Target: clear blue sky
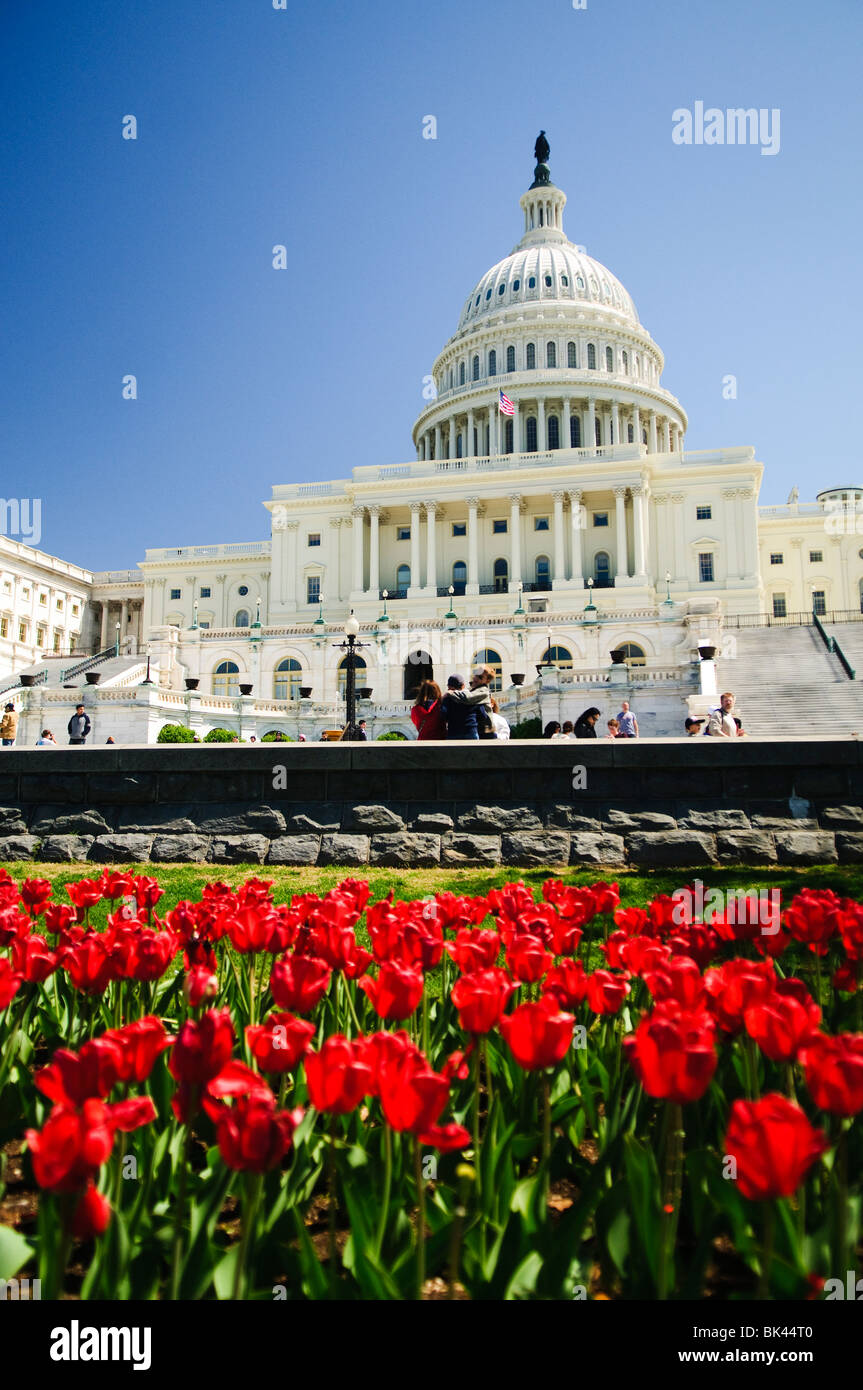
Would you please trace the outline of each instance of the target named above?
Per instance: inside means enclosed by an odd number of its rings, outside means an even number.
[[[470,287],[522,234],[518,197],[531,182],[533,143],[540,126],[549,132],[552,180],[567,192],[566,232],[620,277],[667,358],[663,381],[690,413],[689,449],[751,443],[766,466],[762,502],[782,501],[795,481],[806,498],[826,483],[863,481],[860,439],[861,7],[859,0],[593,0],[577,12],[569,0],[438,0],[432,5],[386,0],[354,5],[293,0],[280,12],[267,0],[85,0],[65,5],[1,3],[0,58],[5,127],[0,158],[5,250],[0,262],[4,326],[0,381],[1,495],[43,498],[43,548],[93,568],[134,566],[148,546],[259,539],[269,533],[262,502],[273,483],[346,476],[355,465],[408,460],[424,375],[453,330]],[[781,152],[770,158],[755,147],[674,145],[671,112],[694,105],[781,108]],[[272,270],[271,247],[288,246],[289,270]],[[138,401],[121,399],[124,374],[138,377]],[[722,399],[723,374],[738,376],[738,400]],[[138,118],[138,140],[120,138],[124,115]],[[422,139],[422,117],[437,117],[438,140]]]

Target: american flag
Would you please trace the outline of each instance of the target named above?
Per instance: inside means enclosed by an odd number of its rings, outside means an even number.
[[[500,389],[499,394],[499,412],[510,417],[514,415],[514,404]]]

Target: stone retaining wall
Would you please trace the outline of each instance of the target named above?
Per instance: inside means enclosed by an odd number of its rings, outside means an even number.
[[[746,741],[699,740],[555,743],[544,742],[344,745],[187,746],[10,750],[0,754],[0,860],[249,863],[274,865],[495,866],[695,867],[722,864],[863,862],[863,758],[858,740]]]

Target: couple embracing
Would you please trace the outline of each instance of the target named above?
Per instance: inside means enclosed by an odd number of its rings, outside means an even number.
[[[509,738],[509,726],[499,713],[489,690],[495,674],[487,667],[480,667],[474,672],[466,692],[464,679],[459,675],[450,676],[447,683],[447,694],[443,695],[438,685],[432,681],[423,682],[410,715],[419,740],[472,740],[482,738]]]

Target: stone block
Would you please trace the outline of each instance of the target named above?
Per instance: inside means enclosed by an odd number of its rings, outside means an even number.
[[[644,867],[693,867],[717,863],[717,854],[714,836],[703,832],[676,829],[661,831],[638,831],[629,833],[625,838],[627,852],[632,863]]]
[[[717,837],[717,849],[720,861],[724,864],[758,865],[777,862],[777,851],[771,834],[765,831],[747,830],[735,831],[718,832]]]
[[[542,830],[542,822],[532,807],[505,808],[493,805],[475,804],[461,810],[458,815],[458,830],[470,834],[501,834],[509,832],[538,832]]]
[[[441,839],[441,862],[443,866],[456,867],[493,867],[501,864],[501,844],[499,836],[462,834],[457,831]]]
[[[0,835],[8,835],[23,834],[27,832],[27,823],[24,812],[21,808],[13,806],[0,807]]]
[[[201,833],[221,836],[256,835],[273,838],[283,835],[286,829],[284,814],[268,806],[256,805],[249,806],[228,804],[227,805],[199,806],[198,811],[197,828]]]
[[[124,863],[145,862],[149,860],[153,836],[144,834],[110,834],[97,837],[91,846],[88,858],[92,861],[110,863]]]
[[[368,863],[370,850],[370,839],[367,834],[325,834],[322,839],[318,860],[319,865],[363,865]]]
[[[85,808],[71,812],[62,807],[43,806],[38,808],[31,823],[31,832],[42,837],[49,836],[88,835],[92,837],[112,833],[113,826],[105,816],[97,810]]]
[[[570,843],[570,865],[608,866],[619,867],[625,865],[625,850],[623,836],[587,831],[572,831]]]
[[[142,804],[157,800],[157,776],[151,773],[129,774],[117,772],[115,773],[90,773],[88,780],[89,797],[80,799],[91,804],[110,806],[115,805]],[[51,797],[55,799],[67,799],[56,797],[53,786],[49,789]]]
[[[471,764],[470,750],[465,749],[462,756],[463,764],[461,771],[441,771],[437,773],[437,790],[441,799],[455,801],[479,795],[485,805],[512,800],[514,775],[510,771],[473,768]]]
[[[846,832],[838,831],[835,836],[835,840],[839,861],[843,863],[863,863],[863,833]]]
[[[602,829],[601,820],[597,817],[592,817],[583,813],[576,805],[566,804],[557,804],[548,808],[545,813],[545,825],[551,828],[567,829],[574,832],[594,833],[599,834]]]
[[[89,835],[66,834],[49,835],[42,841],[39,852],[39,860],[50,863],[67,863],[87,861],[95,836]]]
[[[174,803],[197,804],[207,802],[219,804],[241,802],[257,805],[272,787],[272,775],[252,772],[164,772],[158,775],[158,795],[144,799],[157,800],[161,803]],[[219,749],[229,750],[233,745],[213,745],[217,757]]]
[[[31,859],[39,842],[38,837],[28,834],[19,834],[10,836],[0,837],[0,862],[4,861],[8,862]]]
[[[40,776],[22,775],[20,798],[22,802],[42,804],[50,797],[52,801],[68,804],[87,805],[89,800],[86,794],[85,778],[83,774],[51,775],[46,762],[46,772]],[[112,798],[94,798],[107,802]]]
[[[300,834],[310,833],[315,835],[325,831],[338,831],[341,826],[342,803],[322,803],[309,805],[306,812],[295,814],[286,814],[287,829]]]
[[[403,817],[385,805],[373,804],[356,804],[343,807],[342,828],[346,833],[355,832],[363,834],[383,834],[404,831],[405,825]]]
[[[210,841],[208,837],[192,833],[182,833],[178,834],[157,834],[154,840],[150,857],[153,862],[180,863],[206,862]]]
[[[501,859],[503,863],[528,867],[537,866],[565,865],[569,863],[570,849],[570,837],[567,831],[552,831],[537,833],[526,831],[505,834],[501,835]]]
[[[749,830],[750,826],[749,817],[740,809],[716,809],[714,810],[691,810],[678,818],[678,826],[682,829],[699,829],[711,831]]]
[[[270,841],[266,863],[293,866],[314,865],[317,861],[322,837],[318,834],[295,834],[278,837]]]
[[[416,832],[425,832],[438,835],[445,834],[453,830],[454,826],[454,820],[450,815],[434,812],[416,814],[411,824],[412,830]]]
[[[266,835],[250,833],[215,836],[212,841],[209,854],[210,862],[228,864],[263,863],[269,850],[270,840]]]
[[[780,862],[799,865],[837,862],[838,858],[834,834],[827,831],[782,830],[773,832]]]
[[[819,813],[818,817],[821,827],[834,830],[838,829],[863,832],[863,808],[855,805],[845,805],[823,808]]]
[[[371,836],[369,863],[373,865],[410,868],[429,867],[438,867],[441,859],[441,839],[438,833],[400,833],[380,834]]]
[[[673,830],[677,829],[677,822],[671,815],[653,811],[627,811],[613,808],[608,810],[605,819],[607,826],[611,827],[618,832],[622,829],[652,831],[664,829]]]
[[[772,815],[753,814],[751,818],[752,827],[757,829],[773,831],[780,830],[815,830],[819,829],[817,820],[810,818],[793,818],[790,814],[771,816]]]
[[[122,833],[160,833],[166,835],[196,834],[198,827],[198,820],[192,807],[155,804],[151,806],[125,808],[121,811],[118,823],[118,830]]]

